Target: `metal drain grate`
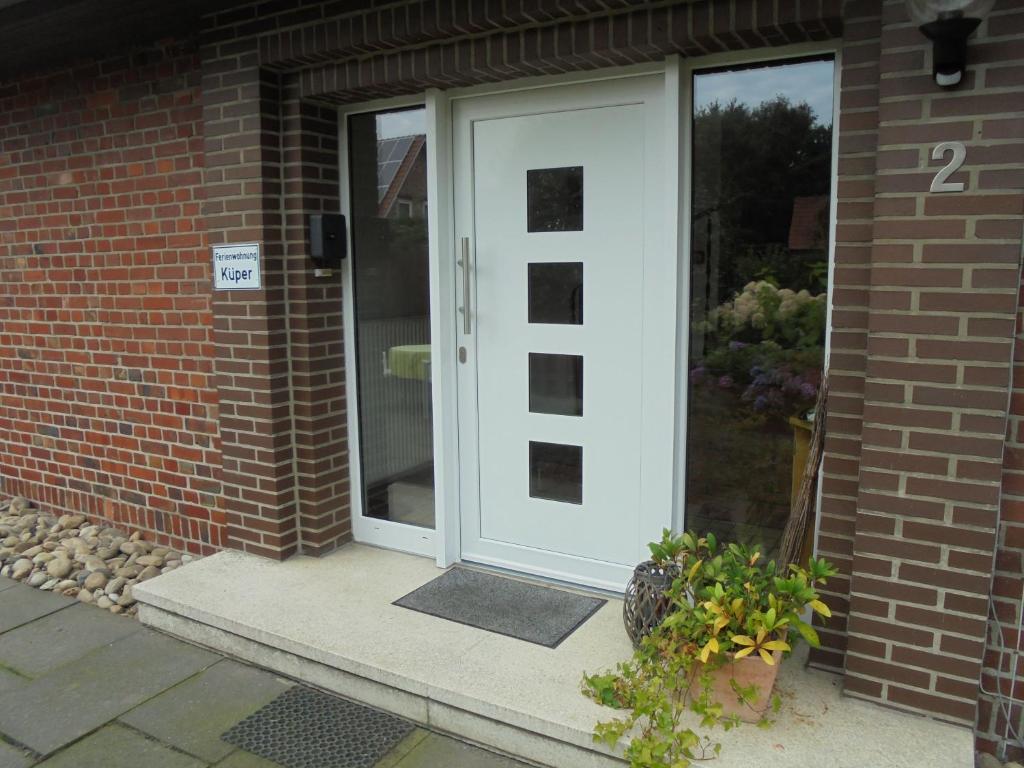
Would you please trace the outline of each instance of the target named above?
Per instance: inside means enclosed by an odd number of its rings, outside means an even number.
[[[301,686],[295,686],[226,731],[220,738],[242,749],[288,768],[371,768],[400,741],[414,729],[411,723],[393,716]]]

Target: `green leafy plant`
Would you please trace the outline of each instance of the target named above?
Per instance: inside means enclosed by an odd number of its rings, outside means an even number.
[[[724,714],[723,704],[712,696],[712,674],[728,660],[751,656],[774,666],[776,652],[787,653],[800,638],[817,648],[820,641],[814,628],[801,617],[807,607],[825,618],[831,614],[815,588],[837,572],[825,559],[809,559],[806,569],[793,564],[783,568],[762,559],[760,551],[732,543],[720,546],[712,533],[700,538],[692,532],[675,536],[665,530],[661,541],[650,545],[652,556],[663,565],[674,564],[680,572],[668,592],[673,608],[656,630],[643,640],[631,659],[618,664],[614,672],[584,676],[583,693],[608,707],[626,711],[623,716],[597,724],[594,739],[613,746],[626,736],[631,737],[624,753],[632,768],[685,768],[692,761],[716,756],[721,745],[685,723],[686,712],[693,712],[698,728],[722,727],[727,730],[739,725],[739,716]],[[738,703],[752,707],[763,694],[753,686],[741,686],[733,679],[730,685]],[[778,709],[777,697],[772,703],[772,710]],[[770,722],[762,716],[761,726]]]
[[[682,537],[673,536],[670,530],[664,528],[661,540],[657,542],[649,542],[648,547],[651,553],[651,559],[656,565],[664,567],[673,563],[683,552],[685,545]]]

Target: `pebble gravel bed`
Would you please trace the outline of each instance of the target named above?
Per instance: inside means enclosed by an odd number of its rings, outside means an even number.
[[[1024,768],[1020,762],[1014,761],[1003,763],[992,755],[985,753],[978,753],[976,760],[976,768]]]
[[[1013,760],[1008,763],[1004,763],[990,755],[983,753],[978,753],[975,763],[975,768],[1024,768],[1019,762]]]
[[[134,615],[138,609],[131,590],[135,584],[182,566],[196,558],[145,540],[139,532],[129,534],[117,528],[90,523],[84,515],[77,514],[55,517],[38,510],[31,501],[18,497],[0,503],[0,574],[40,589],[60,593],[117,614]]]

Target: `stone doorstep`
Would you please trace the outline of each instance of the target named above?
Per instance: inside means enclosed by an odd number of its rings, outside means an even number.
[[[452,706],[363,677],[321,663],[145,604],[140,604],[139,620],[153,628],[267,669],[331,693],[335,693],[407,719],[430,730],[449,734],[459,739],[514,758],[548,768],[623,768],[624,762],[613,757]]]
[[[429,559],[358,545],[349,545],[321,559],[299,557],[280,563],[228,550],[144,583],[136,592],[142,623],[395,714],[422,725],[524,760],[553,768],[620,768],[624,763],[591,738],[594,722],[615,715],[579,694],[581,672],[606,670],[630,654],[630,646],[621,625],[621,602],[612,600],[556,649],[545,648],[394,606],[390,603],[441,573]],[[754,760],[763,768],[827,762],[833,768],[885,765],[889,768],[960,768],[974,760],[971,730],[903,713],[841,695],[839,677],[805,668],[795,656],[782,666],[777,685],[784,706],[772,728],[744,727],[712,734],[723,746],[714,768],[745,768]]]

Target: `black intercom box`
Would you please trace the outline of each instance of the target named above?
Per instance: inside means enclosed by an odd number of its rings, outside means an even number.
[[[309,219],[310,253],[311,259],[316,269],[332,269],[339,268],[342,260],[347,256],[347,241],[345,216],[338,214],[312,214]]]

